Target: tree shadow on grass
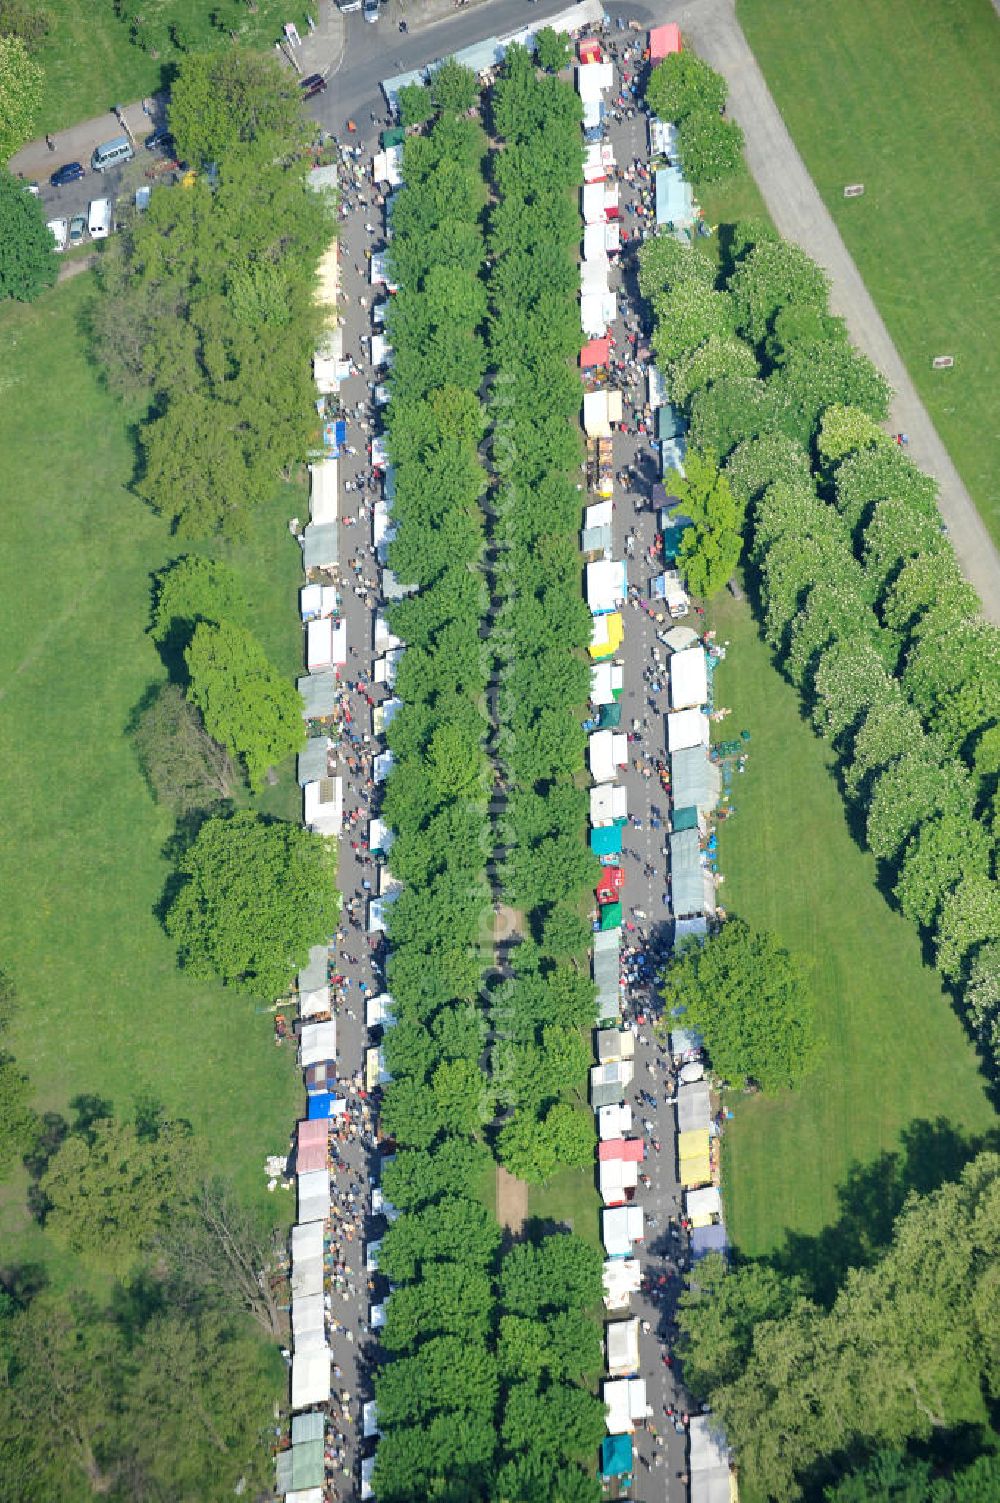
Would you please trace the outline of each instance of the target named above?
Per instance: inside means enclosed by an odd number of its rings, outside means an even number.
[[[899,1151],[885,1152],[869,1164],[856,1164],[838,1190],[840,1213],[837,1220],[813,1237],[789,1232],[782,1247],[766,1260],[781,1273],[798,1275],[805,1283],[809,1294],[826,1308],[831,1306],[849,1269],[873,1263],[892,1241],[893,1226],[911,1192],[926,1196],[954,1177],[980,1152],[1000,1148],[1000,1130],[977,1138],[965,1138],[942,1116],[933,1121],[917,1118],[902,1132]]]

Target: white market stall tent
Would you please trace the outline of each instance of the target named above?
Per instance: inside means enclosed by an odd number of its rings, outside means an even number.
[[[627,1320],[611,1322],[605,1326],[607,1369],[612,1378],[635,1374],[639,1367],[639,1321],[637,1316]]]
[[[611,662],[601,662],[591,668],[591,685],[590,700],[592,705],[599,706],[613,703],[623,690],[624,678],[624,669],[622,664]]]
[[[576,87],[581,99],[585,102],[598,102],[602,95],[614,86],[613,64],[609,61],[583,64],[577,68]]]
[[[667,716],[667,748],[670,753],[698,746],[708,746],[710,742],[710,724],[708,716],[699,707],[669,712]]]
[[[316,1023],[309,1023],[303,1026],[300,1035],[300,1062],[303,1069],[314,1064],[336,1059],[336,1023],[332,1020]]]
[[[711,1418],[705,1414],[691,1417],[689,1432],[690,1451],[689,1456],[690,1494],[691,1503],[733,1503],[737,1495],[734,1478],[731,1472],[728,1453],[721,1435],[713,1431]]]
[[[609,1434],[620,1434],[633,1433],[636,1425],[652,1415],[653,1411],[648,1402],[645,1380],[640,1378],[618,1378],[603,1382],[602,1397],[606,1407],[606,1423]]]
[[[336,522],[338,518],[339,507],[338,500],[338,463],[335,457],[310,464],[310,518],[312,523],[323,525]]]
[[[333,618],[328,616],[310,620],[307,625],[306,667],[310,673],[319,672],[333,668],[333,647],[334,627]]]
[[[623,785],[608,783],[593,787],[590,791],[590,820],[595,829],[627,819],[627,788]]]
[[[607,730],[592,733],[588,742],[588,763],[591,775],[596,783],[605,783],[613,780],[620,769],[627,767],[628,761],[628,740],[626,734]]]
[[[325,1221],[330,1215],[330,1176],[329,1169],[307,1171],[297,1176],[298,1206],[300,1220]]]
[[[685,1215],[694,1227],[708,1226],[722,1217],[721,1192],[717,1186],[689,1190],[685,1195]]]
[[[698,645],[673,654],[669,660],[671,710],[679,710],[702,706],[708,702],[708,688],[706,659],[704,649]]]
[[[586,593],[587,603],[593,615],[613,613],[627,596],[627,572],[625,560],[602,560],[586,564]]]
[[[291,1291],[293,1299],[323,1293],[324,1226],[321,1220],[293,1225],[291,1240]]]
[[[644,1233],[644,1215],[642,1207],[633,1205],[619,1208],[604,1210],[602,1214],[602,1242],[609,1258],[626,1257],[630,1254],[634,1243],[643,1239]]]
[[[602,1274],[604,1289],[603,1299],[606,1308],[615,1310],[628,1308],[632,1295],[639,1292],[641,1285],[641,1265],[638,1259],[626,1257],[610,1257],[605,1261]]]
[[[328,1402],[331,1390],[331,1378],[332,1356],[330,1348],[325,1345],[294,1352],[292,1359],[291,1392],[291,1405],[294,1410],[300,1410]]]
[[[614,1104],[601,1108],[597,1115],[599,1136],[602,1141],[607,1141],[623,1138],[631,1131],[633,1119],[632,1109],[629,1104]]]
[[[296,1350],[304,1350],[311,1346],[321,1346],[325,1344],[324,1328],[324,1299],[320,1293],[292,1299],[291,1310],[292,1331]]]
[[[340,776],[313,781],[305,785],[303,792],[304,800],[304,825],[318,834],[339,838],[343,829],[343,780]]]

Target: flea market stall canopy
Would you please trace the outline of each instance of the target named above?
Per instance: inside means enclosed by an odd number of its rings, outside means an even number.
[[[717,1186],[690,1190],[685,1195],[685,1214],[693,1228],[706,1227],[722,1218],[721,1194]]]
[[[308,739],[297,758],[297,780],[300,787],[327,776],[329,769],[329,755],[332,743],[328,737],[320,736]]]
[[[628,745],[627,736],[623,733],[616,733],[610,730],[600,730],[591,735],[588,744],[588,763],[591,775],[597,784],[613,781],[619,769],[628,766]]]
[[[633,1118],[631,1105],[620,1103],[601,1108],[597,1114],[598,1129],[601,1142],[623,1137],[631,1131]]]
[[[310,464],[310,518],[312,523],[322,525],[337,523],[338,516],[338,461],[334,458]]]
[[[641,1285],[641,1265],[638,1259],[626,1257],[610,1257],[605,1261],[602,1274],[604,1290],[603,1300],[606,1308],[611,1310],[628,1309],[631,1296],[639,1292]]]
[[[670,758],[671,778],[671,795],[676,805],[683,808],[694,807],[701,813],[707,815],[718,806],[721,792],[721,776],[718,766],[710,761],[706,748],[696,747],[673,753]]]
[[[627,791],[624,785],[606,783],[593,787],[590,791],[590,818],[592,826],[599,827],[619,821],[624,822],[627,818]]]
[[[601,1474],[603,1479],[620,1478],[630,1479],[633,1469],[633,1452],[631,1436],[626,1433],[606,1436],[601,1445]]]
[[[311,522],[303,531],[303,565],[306,570],[329,570],[337,565],[339,558],[339,528],[337,523],[316,524]]]
[[[668,23],[649,29],[649,61],[653,67],[670,54],[680,52],[682,48],[681,32],[678,23]]]
[[[333,671],[307,675],[297,680],[297,687],[303,701],[303,715],[310,719],[327,717],[332,714],[336,704],[338,691],[337,679]]]
[[[644,1231],[644,1214],[641,1206],[631,1205],[602,1211],[602,1241],[608,1257],[627,1257],[631,1252],[634,1243],[643,1239]]]
[[[622,665],[610,662],[600,662],[591,668],[591,688],[590,699],[592,704],[597,707],[616,702],[623,690],[624,670]]]
[[[711,1122],[710,1088],[706,1080],[700,1079],[691,1083],[678,1085],[676,1107],[678,1132],[682,1134],[708,1129]]]
[[[710,1416],[700,1415],[691,1418],[689,1429],[690,1452],[689,1457],[690,1492],[691,1503],[733,1503],[737,1495],[734,1479],[730,1469],[728,1453],[721,1435]]]
[[[328,1402],[331,1390],[331,1352],[328,1346],[324,1346],[295,1351],[292,1356],[291,1403],[293,1410],[299,1410]]]
[[[655,206],[656,222],[658,226],[671,225],[677,229],[688,228],[694,223],[695,213],[692,187],[683,176],[679,167],[669,166],[657,170],[655,176]]]
[[[648,1403],[645,1379],[639,1378],[618,1378],[603,1382],[602,1396],[606,1409],[606,1425],[610,1434],[633,1434],[636,1425],[652,1415],[652,1410]]]
[[[704,649],[699,646],[673,653],[669,661],[671,709],[675,711],[690,708],[699,708],[708,703],[708,688],[706,659]]]
[[[622,644],[624,636],[623,622],[620,612],[615,611],[608,614],[595,616],[593,623],[591,641],[588,651],[592,659],[599,660],[612,658]]]
[[[670,753],[692,747],[701,746],[708,747],[710,740],[710,723],[708,717],[701,708],[690,708],[671,712],[666,716],[667,748]]]
[[[728,1242],[725,1225],[721,1221],[708,1226],[695,1228],[691,1233],[690,1246],[692,1259],[695,1263],[710,1253],[718,1253],[724,1256],[728,1255]]]
[[[714,885],[711,872],[703,865],[698,830],[687,829],[670,835],[669,840],[672,909],[676,917],[686,917],[699,914],[710,915],[715,912]]]
[[[636,1316],[627,1320],[611,1322],[605,1326],[607,1369],[612,1377],[628,1376],[637,1372],[639,1367],[639,1321]]]
[[[298,1212],[300,1221],[325,1221],[330,1215],[330,1175],[328,1169],[321,1169],[299,1174],[297,1178],[298,1198]]]
[[[336,1059],[336,1023],[332,1020],[324,1022],[315,1022],[304,1025],[300,1034],[300,1062],[303,1067],[316,1063]]]
[[[630,1031],[623,1031],[616,1028],[600,1029],[597,1035],[597,1049],[598,1059],[601,1064],[614,1062],[625,1059],[634,1059],[635,1049],[635,1035]]]
[[[339,777],[323,778],[306,784],[303,791],[304,807],[304,824],[318,834],[339,838],[343,828],[343,779]]]

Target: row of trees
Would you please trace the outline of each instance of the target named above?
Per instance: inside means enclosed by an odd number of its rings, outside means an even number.
[[[733,174],[741,163],[744,134],[738,125],[722,117],[728,89],[725,80],[688,48],[669,56],[651,72],[647,86],[647,101],[656,116],[677,125],[677,151],[686,177],[696,183],[713,182]]]
[[[490,350],[496,373],[491,396],[492,452],[497,481],[494,534],[497,611],[491,642],[498,670],[497,754],[504,773],[505,799],[497,824],[505,896],[524,916],[526,935],[512,951],[514,974],[494,991],[492,1067],[499,1103],[511,1113],[498,1136],[498,1156],[513,1174],[538,1184],[559,1168],[593,1163],[593,1117],[578,1105],[590,1058],[589,1033],[595,1018],[595,987],[579,966],[589,939],[586,893],[596,882],[596,862],[585,845],[586,794],[579,785],[586,745],[581,726],[590,685],[586,658],[592,622],[580,589],[581,562],[578,547],[581,501],[576,479],[583,455],[577,422],[581,388],[574,362],[581,344],[577,303],[579,220],[575,197],[581,178],[580,104],[570,84],[538,74],[529,52],[511,46],[491,99],[494,131],[504,144],[493,159],[496,200],[490,220]]]
[[[862,1467],[861,1477],[832,1486],[826,1496],[841,1503],[854,1498],[935,1499],[993,1497],[997,1478],[995,1459],[977,1468],[985,1488],[974,1491],[975,1470],[965,1485],[931,1487],[926,1464],[891,1459],[894,1450],[945,1438],[948,1432],[975,1434],[1000,1390],[998,1307],[995,1292],[995,1247],[1000,1228],[1000,1156],[984,1152],[967,1166],[960,1178],[925,1196],[911,1198],[896,1223],[890,1247],[872,1266],[850,1269],[829,1310],[815,1304],[798,1280],[753,1262],[728,1271],[722,1259],[714,1254],[698,1264],[697,1282],[680,1298],[679,1325],[685,1380],[695,1397],[709,1401],[737,1454],[741,1477],[756,1496],[789,1501],[843,1477],[854,1466]],[[873,1452],[882,1453],[870,1468],[864,1463]]]
[[[477,945],[490,908],[487,883],[489,767],[484,749],[487,666],[480,625],[488,603],[480,565],[483,548],[482,498],[488,480],[477,450],[486,427],[479,394],[485,371],[482,215],[486,137],[467,105],[479,97],[474,75],[448,64],[443,85],[408,104],[408,115],[434,116],[430,129],[405,141],[402,186],[394,200],[390,268],[399,288],[386,318],[395,353],[387,440],[396,478],[390,563],[400,580],[419,589],[390,608],[391,629],[407,644],[395,687],[403,702],[386,735],[395,759],[381,812],[395,832],[392,871],[405,885],[390,910],[388,979],[398,1020],[384,1037],[385,1064],[392,1077],[381,1102],[380,1123],[399,1150],[386,1170],[385,1191],[401,1213],[384,1238],[379,1264],[394,1285],[383,1343],[392,1356],[375,1378],[381,1432],[373,1488],[387,1502],[435,1495],[447,1478],[477,1497],[493,1475],[498,1374],[492,1345],[493,1271],[501,1234],[497,1222],[469,1193],[490,1160],[481,1133],[493,1114],[491,1088],[481,1065],[486,1027],[477,1002],[483,969]]]
[[[842,789],[900,907],[929,939],[940,971],[961,996],[974,1032],[996,1059],[1000,1054],[1000,896],[996,878],[1000,744],[1000,633],[981,619],[973,592],[962,578],[936,508],[936,488],[879,427],[888,410],[889,388],[867,358],[849,345],[842,322],[829,316],[827,277],[799,248],[778,240],[768,225],[737,224],[721,286],[709,260],[666,236],[649,241],[640,254],[640,285],[657,318],[655,342],[672,394],[690,416],[692,446],[687,491],[694,491],[696,525],[686,543],[688,573],[717,588],[736,559],[741,522],[767,639],[782,669],[799,690],[815,727],[836,753]],[[727,546],[720,548],[716,520],[726,519]]]
[[[141,461],[135,490],[184,537],[238,531],[248,510],[266,498],[303,458],[315,429],[310,373],[302,352],[314,347],[319,328],[313,295],[316,264],[332,233],[331,209],[307,187],[307,133],[295,80],[272,59],[233,54],[185,59],[172,86],[171,123],[179,151],[200,173],[183,191],[154,193],[144,214],[132,216],[108,245],[100,266],[101,297],[95,316],[98,345],[110,382],[123,396],[148,403],[139,431]]]

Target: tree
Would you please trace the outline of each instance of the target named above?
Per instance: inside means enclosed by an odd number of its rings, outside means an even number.
[[[919,826],[902,851],[899,877],[894,890],[904,915],[912,922],[933,929],[947,894],[966,876],[988,877],[991,861],[991,843],[983,826],[979,822],[950,813],[927,821]]]
[[[744,140],[742,128],[734,122],[723,119],[717,112],[710,110],[696,110],[686,116],[680,123],[677,134],[677,151],[687,176],[696,184],[716,182],[735,173],[741,165]]]
[[[132,743],[155,801],[171,806],[181,817],[199,809],[209,809],[230,798],[234,788],[241,780],[227,752],[207,734],[199,711],[187,701],[179,685],[167,683],[161,686],[149,697],[135,724]]]
[[[646,100],[652,112],[664,121],[680,122],[693,113],[701,111],[719,113],[724,107],[728,91],[726,80],[693,52],[686,49],[670,55],[652,70],[646,89]]]
[[[891,1247],[872,1267],[851,1269],[828,1313],[800,1303],[778,1318],[764,1318],[755,1328],[753,1347],[743,1372],[712,1392],[712,1406],[733,1445],[746,1483],[765,1498],[796,1499],[807,1475],[813,1488],[829,1480],[844,1456],[924,1439],[941,1430],[976,1422],[985,1395],[996,1394],[998,1383],[994,1247],[1000,1224],[1000,1157],[984,1152],[965,1167],[959,1179],[924,1197],[911,1196],[895,1225]]]
[[[434,106],[429,88],[421,84],[408,84],[399,89],[399,101],[400,117],[404,127],[420,126],[431,119],[434,113]]]
[[[30,56],[24,38],[15,35],[0,34],[0,161],[5,163],[32,135],[42,93],[43,70]],[[7,226],[0,223],[0,240],[6,237]]]
[[[152,1243],[191,1191],[195,1156],[190,1130],[186,1124],[162,1122],[154,1133],[142,1132],[136,1124],[105,1117],[94,1122],[89,1134],[71,1133],[52,1157],[38,1187],[46,1207],[45,1227],[55,1240],[72,1251],[100,1261],[103,1266],[122,1273],[134,1263],[140,1252]]]
[[[711,1253],[698,1262],[697,1276],[680,1295],[678,1310],[678,1353],[683,1357],[685,1385],[696,1398],[706,1401],[712,1392],[740,1377],[752,1350],[755,1327],[767,1320],[783,1319],[803,1296],[801,1281],[783,1276],[765,1264],[753,1262],[730,1269],[722,1255]]]
[[[400,1211],[417,1210],[446,1195],[456,1186],[472,1183],[485,1171],[491,1156],[485,1144],[457,1138],[445,1138],[437,1148],[429,1151],[403,1149],[385,1163],[382,1175],[382,1186],[386,1199]]]
[[[304,142],[305,132],[299,94],[294,81],[271,57],[235,51],[185,56],[171,87],[169,121],[179,154],[197,168],[206,162],[217,162],[231,148],[268,138],[286,152]]]
[[[693,279],[678,283],[654,300],[655,323],[653,342],[658,358],[668,363],[678,360],[696,349],[713,336],[729,338],[734,330],[732,302],[727,294]]]
[[[249,471],[241,424],[235,409],[226,413],[208,396],[196,390],[179,393],[168,401],[164,412],[144,425],[140,435],[144,466],[136,491],[156,512],[167,519],[179,537],[197,537],[225,531],[238,532],[248,491],[255,489]]]
[[[754,931],[744,920],[733,918],[711,937],[682,951],[662,974],[667,1016],[683,1010],[685,1025],[703,1035],[716,1074],[729,1081],[754,1080],[767,1092],[798,1084],[814,1065],[819,1049],[813,1002],[797,962],[771,935]]]
[[[262,1496],[273,1482],[273,1467],[268,1440],[273,1431],[274,1376],[267,1347],[240,1325],[208,1310],[187,1318],[174,1311],[163,1311],[148,1322],[126,1368],[118,1444],[125,1453],[125,1471],[142,1479],[142,1497],[196,1497],[218,1503],[245,1489],[249,1496]]]
[[[502,1378],[535,1379],[546,1373],[555,1378],[575,1380],[585,1377],[593,1378],[602,1370],[603,1358],[600,1328],[588,1314],[575,1310],[556,1314],[544,1321],[506,1315],[501,1318],[497,1354]]]
[[[812,487],[809,458],[804,448],[794,440],[782,433],[770,432],[738,445],[725,463],[725,471],[735,498],[744,507],[757,498],[771,485],[781,481],[790,485]]]
[[[690,451],[685,460],[685,477],[670,481],[674,494],[679,498],[684,514],[690,518],[693,525],[685,531],[678,554],[678,560],[693,593],[705,597],[713,595],[724,586],[735,570],[742,547],[742,513],[733,496],[727,478],[719,472],[712,454]]]
[[[689,282],[706,289],[712,289],[715,279],[712,264],[707,258],[694,252],[689,245],[669,234],[656,234],[647,238],[639,248],[639,288],[643,297],[651,301],[662,293]]]
[[[668,388],[672,401],[686,403],[695,393],[726,378],[752,379],[757,377],[758,369],[756,357],[751,347],[736,337],[721,337],[716,335],[709,338],[705,343],[673,363],[668,372]]]
[[[939,747],[933,745],[911,748],[884,768],[875,780],[867,812],[866,836],[869,847],[881,860],[897,860],[904,844],[925,820],[948,813],[970,821],[975,800],[969,776],[956,763],[942,764]]]
[[[13,1056],[5,1051],[0,1051],[0,1181],[9,1173],[17,1156],[26,1152],[36,1139],[38,1118],[30,1103],[33,1092],[29,1078],[18,1066]]]
[[[573,1233],[548,1235],[536,1243],[518,1243],[504,1256],[500,1277],[500,1295],[503,1308],[509,1313],[537,1319],[559,1310],[586,1309],[596,1306],[602,1297],[603,1286],[602,1277],[603,1260],[596,1249]]]
[[[184,656],[190,678],[189,697],[201,712],[208,733],[244,763],[252,789],[259,791],[263,786],[268,769],[305,745],[301,698],[294,684],[274,669],[258,642],[247,629],[227,622],[217,625],[203,622],[198,625]]]
[[[935,959],[938,967],[947,979],[954,981],[968,974],[980,950],[992,944],[1000,933],[1000,884],[985,874],[972,872],[964,876],[957,886],[947,892],[943,898],[935,936]]]
[[[520,1107],[503,1125],[497,1139],[497,1157],[510,1174],[531,1184],[545,1184],[557,1169],[554,1143],[544,1131],[541,1120],[529,1107]]]
[[[282,996],[296,971],[305,964],[310,947],[324,942],[336,927],[338,902],[334,881],[334,858],[326,840],[298,826],[240,811],[231,816],[208,819],[179,864],[180,887],[166,913],[166,930],[178,945],[181,963],[197,978],[219,976],[226,984],[238,986],[266,997]]]
[[[116,1479],[117,1403],[122,1377],[124,1343],[118,1325],[97,1312],[84,1295],[71,1301],[46,1293],[38,1296],[10,1322],[5,1332],[6,1379],[0,1403],[0,1434],[4,1438],[5,1474],[10,1498],[49,1497],[97,1496],[109,1493]],[[13,1456],[20,1462],[20,1489],[15,1481]]]
[[[829,466],[853,452],[893,442],[878,424],[863,411],[855,407],[834,404],[824,410],[817,442],[817,450]]]
[[[737,330],[756,347],[763,343],[778,312],[791,304],[825,312],[829,289],[829,280],[825,272],[793,242],[775,239],[758,244],[740,261],[728,283],[728,289],[733,301]]]
[[[487,1082],[475,1061],[465,1059],[443,1060],[432,1075],[430,1085],[431,1095],[440,1127],[448,1133],[471,1136],[480,1130],[483,1124],[491,1119],[493,1114],[492,1096]]]
[[[550,26],[545,26],[538,31],[535,38],[536,48],[535,54],[538,65],[549,73],[559,73],[568,63],[571,56],[571,45],[569,37],[563,32],[557,32]]]
[[[428,1339],[411,1356],[401,1357],[382,1368],[375,1381],[375,1390],[381,1423],[389,1427],[421,1422],[442,1411],[470,1411],[491,1414],[496,1401],[498,1388],[495,1359],[484,1343],[465,1340],[459,1336],[441,1336]]]
[[[719,380],[694,394],[691,404],[689,443],[696,449],[725,457],[740,443],[757,436],[768,429],[772,420],[772,406],[766,384],[754,376],[723,376]]]
[[[0,168],[0,298],[11,298],[25,302],[31,302],[55,282],[59,270],[52,234],[47,227],[41,202],[5,169]],[[0,70],[2,70],[2,48],[13,39],[0,37]],[[0,101],[3,96],[3,87],[0,81]]]
[[[382,1242],[379,1261],[380,1270],[395,1283],[412,1283],[430,1263],[445,1262],[485,1268],[490,1264],[500,1243],[500,1228],[482,1205],[452,1193],[421,1210],[401,1217],[388,1228]]]
[[[268,1336],[276,1339],[284,1335],[288,1322],[281,1308],[282,1280],[279,1274],[285,1239],[277,1228],[266,1228],[259,1217],[238,1200],[231,1185],[217,1178],[203,1181],[179,1213],[172,1215],[161,1233],[159,1247],[170,1268],[172,1288],[182,1306],[195,1309],[213,1298],[232,1312],[248,1313]]]
[[[590,1458],[606,1432],[606,1408],[594,1395],[579,1388],[557,1383],[542,1390],[534,1380],[510,1385],[507,1392],[501,1431],[503,1442],[509,1452],[522,1455],[541,1454],[581,1462]]]
[[[832,404],[857,407],[879,422],[887,418],[891,388],[866,355],[852,347],[844,335],[840,337],[793,345],[783,363],[769,378],[768,386],[773,395],[777,426],[803,444],[811,443],[816,434],[823,411]]]
[[[419,1282],[395,1289],[389,1304],[386,1324],[380,1335],[381,1344],[390,1351],[403,1352],[430,1336],[448,1335],[482,1343],[489,1333],[493,1303],[491,1282],[487,1273],[479,1268],[440,1263],[428,1265]]]
[[[228,565],[200,554],[189,554],[178,558],[152,576],[153,596],[149,633],[169,664],[175,658],[179,658],[189,644],[197,625],[202,622],[244,624],[247,616],[247,601],[240,576]]]
[[[477,104],[479,96],[478,80],[473,70],[460,64],[453,58],[447,58],[431,77],[430,92],[435,108],[442,113],[461,114],[471,109]]]

